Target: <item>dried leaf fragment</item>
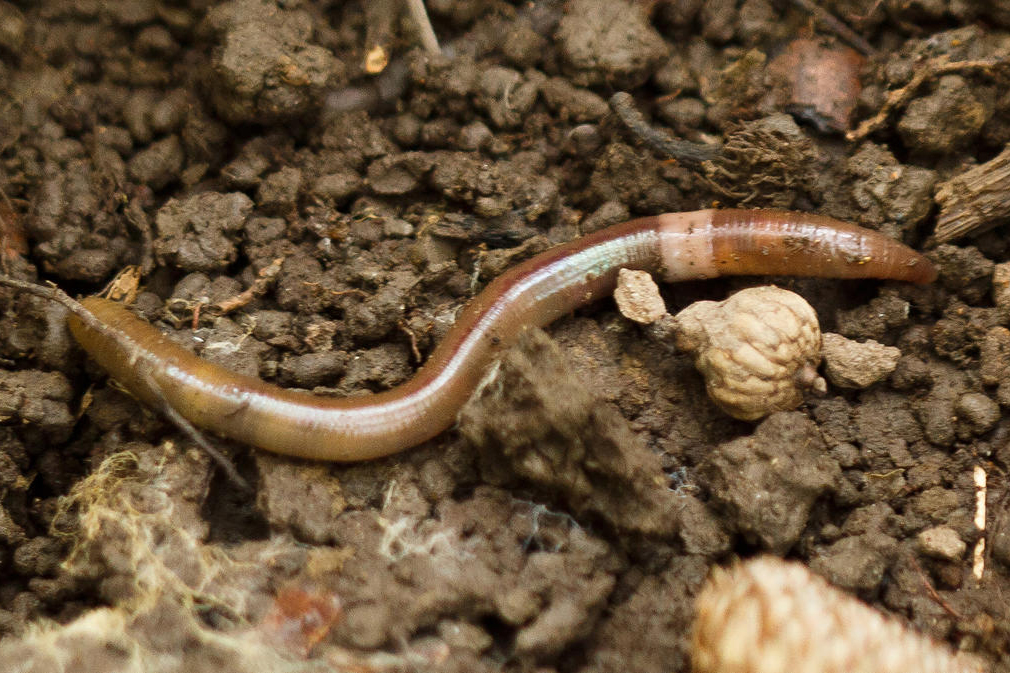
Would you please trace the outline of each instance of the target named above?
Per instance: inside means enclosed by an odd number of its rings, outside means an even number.
[[[789,43],[782,52],[771,61],[769,69],[773,75],[785,81],[786,109],[795,112],[805,120],[814,123],[820,131],[844,131],[849,127],[852,114],[861,90],[859,75],[864,59],[854,50],[839,44],[827,45],[818,40],[806,38],[797,38]]]

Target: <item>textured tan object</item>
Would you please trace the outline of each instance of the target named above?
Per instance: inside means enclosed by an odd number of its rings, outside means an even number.
[[[766,556],[725,571],[717,569],[696,601],[697,614],[692,645],[693,673],[979,673],[984,670],[980,661],[967,655],[956,655],[947,647],[932,641],[835,588],[802,565]]]
[[[674,317],[677,347],[693,354],[696,366],[705,378],[707,391],[712,400],[729,415],[742,420],[756,420],[776,411],[795,409],[802,401],[806,389],[822,391],[827,387],[816,371],[821,357],[821,334],[816,314],[810,305],[799,295],[773,286],[764,286],[741,291],[722,302],[703,301],[692,304]]]
[[[665,303],[660,294],[658,286],[648,272],[639,270],[620,269],[617,284],[614,293],[614,297],[619,310],[624,317],[643,324],[651,324],[660,319],[666,312]]]

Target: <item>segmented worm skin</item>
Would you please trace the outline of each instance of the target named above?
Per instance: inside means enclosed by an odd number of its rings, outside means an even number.
[[[660,274],[668,281],[708,278],[728,274],[778,274],[847,278],[877,277],[924,283],[936,277],[932,264],[916,252],[881,234],[823,216],[768,210],[709,210],[653,216],[621,223],[544,252],[498,277],[464,307],[452,328],[412,379],[396,388],[367,397],[328,398],[282,388],[220,368],[188,352],[116,303],[96,297],[81,302],[112,330],[105,334],[93,331],[71,316],[70,327],[77,340],[110,375],[143,401],[156,407],[165,402],[197,426],[273,452],[320,460],[355,461],[381,457],[418,444],[450,426],[498,353],[513,343],[526,325],[542,326],[613,291],[619,268],[641,269]]]

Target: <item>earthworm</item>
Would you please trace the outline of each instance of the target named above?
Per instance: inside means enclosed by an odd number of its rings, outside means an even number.
[[[462,309],[453,326],[414,377],[397,387],[368,397],[328,398],[286,389],[228,371],[189,353],[118,303],[92,296],[81,302],[107,329],[95,329],[95,322],[71,315],[68,322],[74,336],[99,365],[140,400],[157,408],[166,404],[194,425],[273,452],[318,460],[353,461],[378,458],[416,445],[448,429],[498,353],[515,342],[523,327],[545,325],[613,290],[621,267],[660,273],[668,282],[735,274],[777,274],[847,278],[887,278],[922,283],[935,279],[934,265],[918,253],[882,234],[823,216],[768,210],[706,210],[657,215],[617,224],[538,254],[494,280]]]

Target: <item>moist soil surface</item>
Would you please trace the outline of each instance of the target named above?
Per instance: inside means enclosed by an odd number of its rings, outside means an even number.
[[[374,462],[342,465],[285,458],[209,436],[252,489],[244,489],[169,421],[138,403],[91,363],[66,330],[64,309],[23,292],[0,290],[0,667],[44,671],[211,670],[688,671],[693,602],[711,569],[766,553],[801,562],[836,586],[933,638],[978,655],[994,670],[1010,670],[1010,524],[1006,519],[1006,470],[1010,464],[1010,243],[998,217],[969,236],[938,243],[936,193],[946,182],[994,158],[1010,141],[1010,15],[1003,0],[827,0],[817,3],[855,36],[785,0],[497,2],[433,0],[427,3],[442,53],[423,50],[415,25],[395,1],[231,0],[0,1],[0,255],[5,273],[84,295],[98,292],[118,274],[139,315],[213,363],[286,386],[339,396],[366,395],[407,381],[473,294],[509,267],[551,246],[634,216],[712,207],[779,207],[823,213],[874,228],[926,251],[941,270],[936,284],[772,278],[812,303],[824,331],[900,349],[894,370],[866,388],[838,387],[756,424],[732,420],[712,404],[692,360],[659,332],[622,318],[609,298],[522,337],[450,429],[416,448]],[[664,286],[669,312],[769,280],[740,278]],[[978,499],[989,505],[979,526]]]

